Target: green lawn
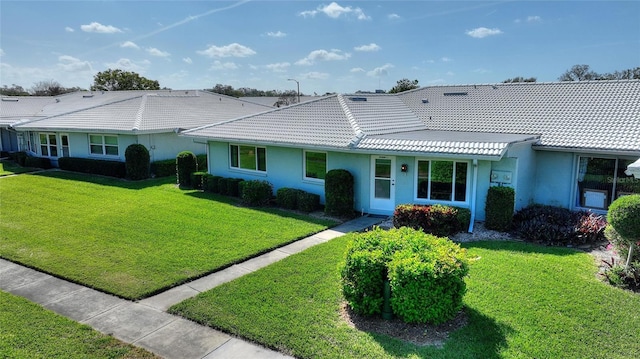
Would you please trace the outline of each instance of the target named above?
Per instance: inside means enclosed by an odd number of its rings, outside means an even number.
[[[85,325],[80,324],[56,314],[24,299],[5,292],[0,291],[0,358],[60,358],[69,359],[76,358],[80,359],[125,358],[129,359],[148,358],[157,358],[154,354],[124,343],[112,337],[100,333]]]
[[[504,242],[477,242],[464,245],[474,260],[467,279],[468,289],[464,302],[469,324],[451,335],[443,348],[414,346],[388,337],[351,328],[340,319],[339,310],[342,299],[339,281],[338,265],[342,260],[349,235],[315,247],[195,297],[173,307],[170,311],[196,321],[264,344],[268,346],[302,358],[552,358],[640,358],[640,296],[608,286],[597,279],[595,262],[590,255],[562,248],[547,248],[524,243]]]
[[[0,161],[0,176],[4,176],[21,173],[34,171],[35,169],[34,168],[26,167],[22,167],[16,164],[16,163],[12,161],[8,161],[2,160],[4,161]]]
[[[261,210],[238,207],[232,199],[201,192],[179,190],[174,184],[176,178],[165,178],[136,182],[64,172],[44,172],[37,174],[0,178],[0,256],[125,298],[136,299],[147,296],[195,277],[203,275],[281,245],[322,230],[333,223],[273,209]]]

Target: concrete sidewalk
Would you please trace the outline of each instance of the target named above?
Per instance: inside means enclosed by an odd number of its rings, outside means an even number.
[[[220,358],[290,358],[283,354],[164,312],[171,306],[193,296],[278,261],[288,256],[353,231],[359,231],[381,222],[381,218],[361,217],[290,244],[221,271],[169,290],[136,303],[122,299],[88,288],[0,259],[0,289],[26,298],[70,319],[89,325],[101,332],[111,335],[125,342],[139,346],[165,358],[203,358],[207,359]]]

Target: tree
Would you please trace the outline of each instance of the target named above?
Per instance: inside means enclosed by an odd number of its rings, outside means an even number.
[[[591,70],[590,69],[589,65],[584,64],[580,65],[575,65],[564,73],[558,78],[561,81],[583,81],[594,80],[598,78],[598,74]]]
[[[510,78],[508,79],[503,81],[502,83],[509,83],[536,82],[538,78],[534,77],[527,78],[521,77],[513,77],[515,78]]]
[[[44,80],[46,81],[41,81],[34,83],[33,87],[31,88],[30,93],[35,96],[56,96],[67,92],[65,88],[61,84],[56,81],[52,80]]]
[[[416,79],[412,81],[406,78],[397,81],[397,84],[390,91],[389,89],[389,93],[398,93],[410,90],[419,88],[418,84],[418,80]]]
[[[598,79],[607,80],[621,80],[640,79],[640,67],[636,67],[636,68],[619,71],[616,71],[612,73],[607,73],[600,75]]]
[[[91,87],[91,90],[96,91],[104,90],[105,91],[139,90],[159,90],[160,86],[158,81],[145,78],[134,72],[130,72],[117,69],[113,70],[109,69],[105,71],[97,73],[94,77],[94,83]]]
[[[640,194],[634,194],[620,197],[612,202],[608,209],[607,220],[611,226],[629,247],[628,255],[625,268],[628,269],[633,255],[634,245],[640,242],[640,221],[637,219],[640,218]]]
[[[12,83],[11,87],[6,86],[8,85],[3,85],[0,89],[0,95],[9,96],[29,96],[29,92],[25,91],[23,87]]]

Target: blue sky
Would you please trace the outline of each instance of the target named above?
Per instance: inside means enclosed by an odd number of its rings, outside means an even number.
[[[54,80],[67,87],[89,88],[96,73],[111,68],[133,71],[172,89],[195,89],[210,88],[219,83],[236,87],[287,90],[296,88],[291,78],[298,80],[303,94],[346,93],[361,90],[390,89],[401,78],[418,79],[420,85],[495,83],[516,76],[537,77],[538,81],[556,81],[561,74],[575,64],[588,64],[595,72],[611,72],[640,66],[640,1],[325,1],[19,1],[1,0],[0,8],[0,85],[17,84],[29,89],[37,81]]]

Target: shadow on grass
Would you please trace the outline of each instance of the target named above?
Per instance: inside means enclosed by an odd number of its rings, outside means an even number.
[[[101,185],[116,187],[124,189],[137,190],[169,184],[176,183],[175,177],[165,177],[135,181],[112,177],[60,170],[49,170],[28,174],[30,175],[54,178],[62,180],[66,180],[77,181]]]
[[[505,251],[523,253],[532,253],[547,254],[561,256],[568,256],[586,252],[576,248],[572,248],[555,246],[549,246],[527,242],[513,241],[497,241],[487,240],[485,241],[464,242],[459,244],[464,248],[479,248],[498,251]]]
[[[500,349],[507,346],[506,337],[513,332],[512,328],[506,325],[498,323],[493,319],[472,308],[465,307],[465,311],[468,319],[467,325],[451,333],[442,347],[409,345],[399,340],[381,334],[371,333],[371,337],[379,343],[390,356],[397,357],[442,358],[473,358],[494,359],[501,358]]]

